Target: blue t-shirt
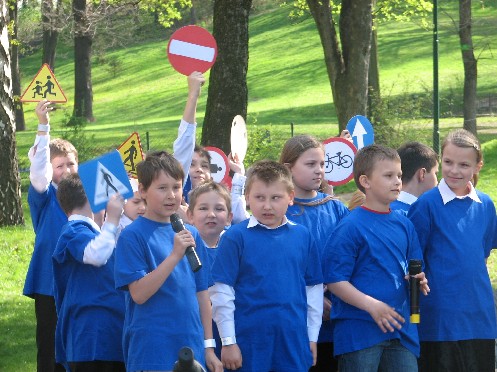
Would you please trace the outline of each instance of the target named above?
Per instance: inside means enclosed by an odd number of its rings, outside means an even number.
[[[121,343],[124,320],[124,293],[115,289],[114,278],[114,252],[110,257],[105,265],[98,267],[83,263],[84,249],[88,243],[100,234],[88,223],[78,220],[74,220],[67,223],[64,227],[53,255],[54,284],[56,307],[58,315],[58,320],[56,328],[56,358],[58,363],[92,361],[96,360],[109,361],[123,361],[123,355]]]
[[[407,214],[411,205],[402,201],[396,200],[390,203],[390,209],[393,211],[399,211],[403,213],[404,215],[408,215]]]
[[[158,291],[143,304],[139,305],[133,301],[132,296],[127,296],[126,313],[123,338],[123,349],[127,371],[146,370],[171,370],[178,357],[178,352],[184,345],[193,349],[196,360],[204,364],[204,336],[196,293],[208,289],[209,267],[204,245],[196,229],[189,225],[185,226],[191,231],[196,241],[196,251],[203,265],[197,273],[192,272],[186,257],[178,263]],[[170,223],[162,223],[153,221],[144,217],[139,217],[121,233],[117,244],[116,253],[115,278],[117,288],[126,289],[129,284],[135,282],[154,270],[169,256],[173,249],[174,232]]]
[[[307,333],[307,308],[306,287],[322,283],[322,277],[319,254],[309,231],[304,226],[288,223],[275,229],[268,229],[260,225],[246,228],[250,220],[245,220],[231,227],[223,236],[219,244],[219,250],[212,271],[214,281],[226,284],[234,288],[235,294],[235,325],[237,341],[241,351],[243,360],[242,371],[306,371],[311,367],[312,361]]]
[[[339,221],[349,214],[348,208],[340,201],[336,199],[332,199],[325,203],[314,206],[306,206],[295,204],[288,208],[286,215],[288,219],[305,226],[310,230],[312,235],[315,240],[317,248],[320,252],[321,261],[323,261],[324,255],[324,250],[326,242]],[[323,322],[319,334],[318,342],[333,342],[333,323],[329,320]],[[328,197],[328,195],[318,191],[316,198],[307,199],[295,198],[295,202],[307,203],[311,203]],[[332,294],[328,291],[324,293],[328,299],[332,299]]]
[[[38,193],[31,184],[28,191],[28,200],[34,231],[36,235],[35,240],[33,253],[27,273],[23,290],[23,294],[27,296],[32,297],[37,294],[53,296],[53,279],[52,256],[62,228],[67,222],[67,217],[60,207],[56,197],[56,189],[51,183],[44,193]]]
[[[347,218],[341,221],[327,243],[324,264],[324,283],[334,283],[344,281],[350,282],[356,289],[394,308],[406,320],[399,331],[383,333],[369,313],[345,302],[337,297],[333,304],[331,317],[335,324],[334,335],[335,355],[361,350],[391,339],[399,339],[403,345],[417,356],[419,356],[419,343],[416,325],[410,323],[409,292],[409,282],[404,278],[408,271],[408,260],[413,259],[421,259],[422,255],[414,226],[406,217],[398,213],[378,213],[359,206],[351,212]]]
[[[420,299],[421,322],[419,326],[420,341],[448,341],[478,339],[493,339],[497,337],[495,310],[492,288],[485,261],[494,245],[493,240],[497,225],[496,211],[492,200],[485,194],[476,190],[481,203],[475,201],[468,197],[462,199],[456,198],[444,205],[439,189],[434,188],[421,196],[411,207],[408,215],[417,230],[426,265],[425,271],[431,291],[429,295]]]

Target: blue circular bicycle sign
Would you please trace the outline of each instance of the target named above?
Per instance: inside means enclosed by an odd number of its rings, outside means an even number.
[[[325,150],[325,173],[324,177],[330,185],[335,186],[344,184],[350,181],[353,177],[353,163],[357,150],[353,143],[343,138],[336,137],[332,137],[323,142]]]

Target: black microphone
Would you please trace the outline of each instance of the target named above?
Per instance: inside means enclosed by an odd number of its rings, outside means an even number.
[[[191,268],[194,273],[201,269],[202,265],[198,256],[193,246],[188,246],[185,253]],[[173,230],[177,233],[185,229],[182,219],[180,218],[178,214],[175,213],[170,216],[170,220]]]
[[[205,370],[194,358],[194,353],[192,349],[188,347],[182,347],[179,352],[178,361],[174,365],[173,372],[205,372]]]
[[[414,275],[421,273],[422,269],[422,261],[418,260],[410,259],[408,269],[410,277],[409,279],[410,287],[410,323],[420,323],[420,310],[419,306],[420,284],[420,279],[414,277]]]

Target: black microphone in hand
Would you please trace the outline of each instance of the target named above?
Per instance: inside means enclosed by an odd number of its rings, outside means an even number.
[[[188,246],[186,250],[185,254],[193,272],[196,272],[201,269],[202,265],[198,256],[193,246]],[[175,213],[170,216],[170,220],[173,230],[177,233],[185,229],[182,219],[180,218],[178,214]]]
[[[408,269],[410,277],[409,279],[410,287],[410,323],[419,323],[420,321],[419,296],[420,294],[420,279],[414,277],[414,275],[421,273],[422,269],[422,261],[418,260],[410,259]]]
[[[205,372],[205,370],[199,363],[199,362],[194,359],[194,353],[192,349],[188,347],[184,347],[179,350],[178,361],[174,365],[173,372]]]

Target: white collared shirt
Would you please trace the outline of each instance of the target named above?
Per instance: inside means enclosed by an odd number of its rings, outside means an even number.
[[[438,189],[441,195],[444,205],[453,200],[457,198],[460,199],[465,199],[463,198],[469,197],[470,198],[476,202],[481,203],[481,201],[477,194],[475,189],[471,182],[468,183],[470,188],[470,190],[468,194],[461,196],[456,195],[449,187],[444,179],[442,179],[438,185]]]
[[[286,224],[295,225],[297,224],[293,222],[289,220],[288,220],[286,216],[283,217],[282,223],[278,226],[274,228],[268,227],[268,226],[261,223],[252,215],[251,215],[248,223],[247,228],[251,228],[256,226],[259,225],[269,230],[278,228],[285,225]]]
[[[414,195],[404,191],[401,191],[397,199],[397,201],[402,202],[409,205],[412,205],[418,198]]]

